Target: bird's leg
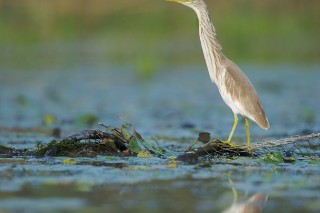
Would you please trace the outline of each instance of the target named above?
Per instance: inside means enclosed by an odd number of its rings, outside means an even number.
[[[246,117],[245,120],[246,129],[247,139],[247,147],[250,151],[251,147],[251,143],[250,140],[251,142],[250,137],[250,124],[248,119]]]
[[[234,123],[231,131],[229,135],[228,139],[226,143],[230,145],[231,145],[231,140],[233,136],[233,135],[238,123],[238,118],[237,114],[234,113]]]

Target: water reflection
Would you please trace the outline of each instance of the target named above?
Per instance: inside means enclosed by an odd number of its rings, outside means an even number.
[[[267,202],[268,196],[261,193],[257,193],[250,197],[244,201],[239,201],[238,198],[238,194],[237,190],[233,187],[232,189],[234,198],[233,204],[227,209],[222,212],[225,213],[258,213],[262,212]]]

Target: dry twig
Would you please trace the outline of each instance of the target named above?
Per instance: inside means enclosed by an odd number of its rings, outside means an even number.
[[[276,140],[267,141],[254,144],[252,146],[253,149],[259,149],[263,148],[280,146],[301,142],[305,142],[319,138],[320,138],[320,133],[313,133],[313,134],[302,136],[295,136],[282,139]]]

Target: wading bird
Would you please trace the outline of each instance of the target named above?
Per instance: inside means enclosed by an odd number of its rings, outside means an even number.
[[[165,0],[168,1],[177,2],[187,6],[193,9],[197,15],[199,22],[199,32],[201,44],[207,66],[211,80],[216,84],[222,98],[227,105],[234,112],[234,123],[226,143],[231,144],[232,137],[238,123],[238,114],[242,115],[245,119],[247,139],[247,148],[251,149],[250,142],[250,128],[249,119],[257,123],[262,128],[266,130],[269,128],[269,123],[260,100],[256,91],[249,79],[247,77],[235,63],[230,60],[222,53],[222,49],[216,37],[216,32],[212,22],[211,17],[206,4],[203,0]]]

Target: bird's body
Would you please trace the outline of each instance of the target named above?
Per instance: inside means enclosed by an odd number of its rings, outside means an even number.
[[[250,81],[237,65],[226,57],[222,52],[222,48],[217,39],[215,29],[212,23],[211,17],[204,0],[167,0],[181,3],[193,9],[196,13],[199,20],[199,34],[202,48],[211,80],[216,84],[219,90],[220,94],[224,101],[234,113],[235,121],[227,142],[230,143],[234,131],[238,122],[237,114],[244,116],[246,120],[248,142],[248,146],[250,146],[250,140],[249,123],[247,118],[257,123],[262,129],[269,129],[269,123],[260,100],[255,89]]]

